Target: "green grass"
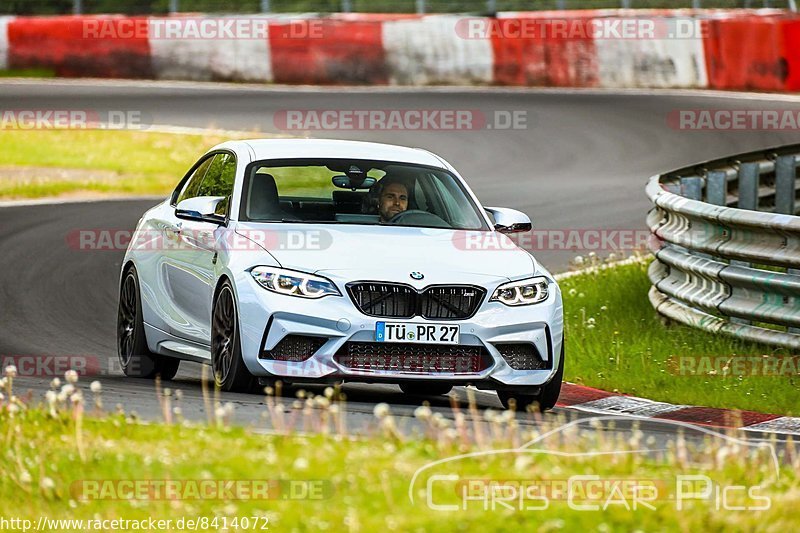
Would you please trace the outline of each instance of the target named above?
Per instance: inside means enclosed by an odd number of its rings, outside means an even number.
[[[112,130],[0,130],[0,198],[31,198],[85,193],[104,194],[148,194],[161,195],[171,191],[189,168],[207,149],[231,137],[211,134],[201,135],[179,135],[168,133]],[[58,175],[62,169],[69,172],[66,178]]]
[[[0,130],[0,199],[53,197],[67,195],[165,195],[172,191],[188,169],[209,148],[232,137],[212,134],[199,135],[111,130]],[[271,171],[281,185],[281,194],[285,196],[304,195],[330,196],[332,188],[331,177],[340,173],[320,167],[283,167]],[[254,133],[246,137],[263,137],[263,134]]]
[[[779,357],[792,354],[785,350],[741,341],[731,337],[709,333],[678,324],[664,325],[649,303],[647,295],[650,285],[646,273],[647,263],[623,266],[563,280],[560,284],[564,296],[567,343],[566,380],[606,390],[614,390],[655,400],[673,403],[752,410],[777,414],[800,415],[800,375],[766,376],[710,375],[706,372],[698,372],[693,375],[679,375],[669,358],[707,356],[738,356]]]
[[[452,461],[423,470],[411,488],[415,503],[409,500],[409,487],[416,471],[434,461],[463,453],[514,448],[566,422],[552,414],[540,427],[541,433],[522,431],[512,416],[487,416],[488,421],[456,423],[421,416],[425,434],[402,434],[391,414],[381,419],[382,431],[355,439],[330,428],[342,413],[316,400],[308,400],[302,414],[317,431],[327,427],[330,432],[309,436],[297,434],[258,434],[242,428],[226,427],[224,415],[210,426],[190,426],[184,423],[143,425],[121,413],[85,418],[82,403],[53,402],[54,412],[44,407],[23,408],[12,415],[7,402],[0,401],[0,424],[3,449],[0,460],[0,517],[36,520],[41,516],[57,519],[218,519],[216,530],[238,517],[258,517],[260,527],[241,528],[237,531],[259,531],[266,520],[271,531],[474,531],[567,530],[717,531],[765,529],[790,532],[800,526],[800,484],[796,451],[781,456],[785,462],[778,475],[767,451],[749,456],[720,438],[709,439],[699,446],[687,445],[679,440],[655,455],[629,454],[566,456],[553,453],[616,452],[654,447],[638,430],[617,439],[612,434],[560,432],[531,447],[537,453],[493,453]],[[552,483],[563,484],[575,475],[593,475],[610,482],[623,480],[638,487],[655,487],[657,496],[648,507],[631,508],[633,498],[606,490],[581,504],[603,505],[610,497],[614,502],[604,511],[571,511],[565,498],[549,494],[549,507],[541,510],[542,499],[491,505],[491,497],[467,502],[455,490],[470,479],[501,484],[512,480],[534,489]],[[275,481],[284,489],[265,499],[214,497],[128,499],[121,482],[145,483],[148,479],[196,486],[199,480],[236,481],[242,485]],[[679,475],[705,475],[718,487],[757,486],[757,496],[770,498],[770,508],[761,512],[717,510],[715,500],[684,502],[685,508],[678,511],[675,493]],[[754,507],[762,502],[738,492],[727,503]],[[428,494],[437,505],[467,505],[465,510],[436,511],[428,507]],[[430,482],[432,475],[456,475],[459,479]],[[286,489],[290,484],[297,489],[293,498]],[[52,525],[44,530],[66,530]],[[469,413],[480,420],[480,412]],[[576,499],[585,493],[575,490]]]
[[[5,69],[7,70],[0,69],[0,78],[15,77],[40,78],[50,78],[55,77],[55,71],[50,68],[22,68],[20,69]]]

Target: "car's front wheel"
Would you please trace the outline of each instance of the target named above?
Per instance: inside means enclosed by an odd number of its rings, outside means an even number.
[[[225,281],[218,292],[214,305],[212,317],[211,342],[212,368],[216,385],[223,391],[238,392],[250,392],[256,389],[257,379],[247,369],[242,358],[241,345],[239,335],[238,313],[233,289],[229,281]]]
[[[497,391],[500,400],[502,404],[506,409],[510,409],[511,399],[515,400],[515,409],[520,412],[526,411],[530,405],[540,412],[552,409],[555,405],[559,397],[562,385],[564,364],[564,342],[562,341],[560,364],[555,374],[548,383],[542,386],[537,394],[526,394],[525,389],[511,390],[503,390]]]
[[[136,268],[132,266],[126,272],[121,283],[118,309],[117,332],[117,339],[118,355],[122,369],[126,376],[141,378],[153,378],[158,375],[165,380],[170,380],[175,376],[181,360],[152,353],[148,347],[144,327],[138,276]]]

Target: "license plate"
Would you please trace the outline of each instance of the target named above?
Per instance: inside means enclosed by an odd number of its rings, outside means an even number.
[[[436,344],[459,344],[460,325],[448,324],[424,324],[393,322],[376,322],[376,329],[375,338],[377,342],[417,343]]]

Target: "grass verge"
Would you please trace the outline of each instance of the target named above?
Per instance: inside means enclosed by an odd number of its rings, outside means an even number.
[[[171,191],[189,168],[207,149],[232,137],[213,134],[197,135],[121,130],[0,130],[0,198],[31,198],[82,194],[111,195],[137,194],[142,195],[162,195]]]
[[[227,425],[228,407],[217,406],[209,425],[190,425],[181,420],[175,403],[165,403],[166,423],[142,424],[123,413],[86,416],[81,384],[67,384],[49,393],[48,406],[27,407],[14,397],[6,381],[7,400],[0,400],[0,424],[4,450],[0,457],[0,520],[28,520],[42,531],[94,530],[98,524],[103,530],[134,530],[142,527],[111,520],[172,520],[150,530],[303,531],[307,530],[390,531],[520,531],[534,524],[540,531],[569,530],[757,530],[791,531],[800,526],[800,516],[794,512],[800,502],[799,460],[793,445],[779,451],[777,464],[767,445],[758,449],[720,437],[708,437],[699,445],[688,444],[681,436],[665,446],[637,429],[625,434],[580,431],[556,415],[547,415],[536,430],[521,429],[513,411],[478,413],[473,403],[466,413],[456,410],[452,422],[422,406],[416,413],[421,428],[413,434],[402,434],[387,405],[376,405],[376,431],[368,437],[346,437],[345,406],[334,394],[306,399],[303,408],[295,409],[318,434],[260,434]],[[272,397],[264,398],[272,427],[284,428]],[[203,521],[208,527],[192,528],[186,520]],[[713,487],[706,496],[689,495]],[[164,403],[176,398],[164,391]],[[699,476],[688,482],[683,476]]]
[[[797,363],[787,350],[741,341],[731,337],[709,333],[678,324],[665,325],[650,305],[647,295],[650,285],[646,272],[649,261],[599,271],[566,279],[560,282],[564,297],[567,344],[566,380],[610,391],[616,391],[672,403],[751,410],[777,414],[800,415],[800,376],[796,367],[780,366],[787,362]],[[748,376],[747,365],[740,365],[744,357],[756,357],[761,362],[751,367],[757,370]],[[758,368],[771,368],[783,369],[775,375],[759,375]]]

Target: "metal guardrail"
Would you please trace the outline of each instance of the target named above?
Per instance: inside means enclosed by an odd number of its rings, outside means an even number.
[[[650,266],[648,273],[652,286],[648,297],[655,309],[666,318],[708,331],[728,334],[748,340],[795,349],[800,348],[800,217],[798,213],[798,165],[800,161],[800,145],[794,145],[717,160],[652,177],[645,190],[654,206],[648,214],[647,223],[655,237],[649,244],[656,258]]]

